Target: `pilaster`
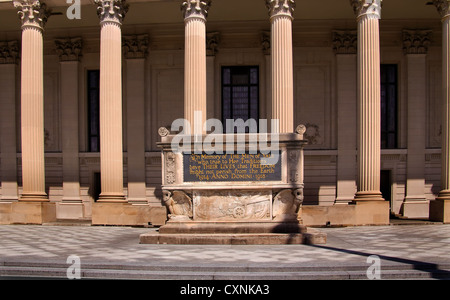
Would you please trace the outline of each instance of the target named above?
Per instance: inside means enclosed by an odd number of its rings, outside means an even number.
[[[269,11],[271,26],[271,46],[272,98],[272,119],[279,120],[279,133],[290,133],[294,131],[294,112],[293,89],[293,59],[292,36],[292,27],[293,15],[295,7],[295,0],[266,0],[266,6]]]
[[[145,153],[145,130],[143,125],[145,122],[145,63],[148,52],[149,39],[147,34],[141,35],[124,36],[122,47],[124,56],[126,63],[126,94],[127,116],[127,152],[128,174],[128,202],[135,205],[147,205],[146,192]]]
[[[37,0],[22,0],[13,2],[17,10],[22,23],[21,86],[21,102],[22,156],[22,171],[23,191],[20,200],[27,201],[49,201],[45,190],[44,136],[44,103],[43,80],[43,32],[44,26],[50,13],[45,4],[41,3]]]
[[[16,123],[16,75],[17,63],[19,56],[19,45],[18,41],[9,41],[5,42],[0,42],[0,124],[1,141],[0,146],[1,162],[0,166],[1,182],[1,195],[0,202],[9,202],[18,200],[17,167],[17,159],[16,138],[17,134]]]
[[[79,72],[79,58],[81,57],[82,45],[82,41],[80,37],[72,38],[55,39],[55,46],[60,62],[61,119],[62,125],[62,146],[63,168],[63,195],[61,203],[57,203],[56,212],[58,219],[80,219],[84,217],[84,209],[80,193],[79,156],[79,125],[78,127],[79,82],[78,78]]]
[[[101,192],[98,202],[126,202],[123,190],[123,152],[122,129],[122,42],[121,25],[126,13],[128,10],[128,6],[125,0],[94,0],[98,6],[97,11],[100,21],[101,30],[100,35],[100,153],[101,175]]]
[[[356,191],[357,167],[356,146],[357,134],[356,130],[357,120],[357,113],[356,109],[357,99],[357,89],[355,85],[357,77],[357,31],[334,31],[332,36],[333,42],[333,47],[336,57],[337,99],[338,103],[337,108],[337,119],[338,125],[337,135],[338,150],[337,161],[337,185],[336,204],[347,204],[353,200]]]
[[[429,214],[429,204],[425,196],[425,155],[426,133],[425,129],[426,119],[426,107],[424,99],[426,99],[426,82],[422,79],[426,77],[426,57],[431,38],[431,30],[403,30],[403,47],[407,62],[407,80],[408,84],[407,89],[408,105],[407,109],[408,115],[408,134],[407,145],[408,149],[407,162],[406,194],[403,205],[403,216],[410,218],[428,218]]]

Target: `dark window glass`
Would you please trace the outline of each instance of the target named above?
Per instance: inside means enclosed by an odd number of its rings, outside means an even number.
[[[226,120],[234,120],[241,119],[245,122],[252,118],[258,123],[259,115],[259,68],[254,66],[241,66],[237,67],[222,67],[222,118],[223,124],[226,125]],[[249,128],[245,128],[245,132],[249,132]],[[229,132],[225,125],[224,130]],[[234,132],[239,131],[235,127]]]
[[[397,125],[398,121],[397,117],[398,113],[397,109],[398,87],[397,65],[389,64],[383,64],[381,67],[381,149],[393,149],[397,148]]]
[[[100,152],[100,136],[99,101],[99,70],[89,70],[87,75],[88,77],[88,84],[87,88],[88,92],[88,142],[89,152]]]

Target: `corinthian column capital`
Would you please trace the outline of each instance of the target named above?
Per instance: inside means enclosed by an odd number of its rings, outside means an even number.
[[[448,0],[433,0],[433,2],[442,18],[443,19],[448,18],[450,15],[450,1]]]
[[[38,0],[17,0],[13,1],[14,7],[18,8],[18,14],[21,20],[22,24],[22,29],[28,27],[34,27],[43,30],[44,27],[51,12],[51,9],[48,9],[45,3],[42,3]]]
[[[266,7],[268,8],[270,17],[281,16],[281,15],[288,16],[293,19],[293,15],[296,5],[294,0],[266,0]]]
[[[351,4],[358,19],[365,16],[366,17],[379,19],[381,18],[381,14],[382,0],[350,0],[350,4]]]
[[[82,44],[82,40],[79,36],[75,38],[71,38],[55,39],[56,53],[58,54],[60,61],[78,61],[80,56],[81,56]]]
[[[209,9],[211,5],[211,0],[187,0],[189,1],[184,1],[181,6],[184,18],[186,19],[195,17],[196,18],[206,19],[207,18]]]
[[[18,59],[20,55],[19,44],[17,40],[12,41],[0,42],[0,64],[16,64]]]
[[[100,20],[100,24],[107,22],[117,23],[117,24],[121,25],[125,16],[128,11],[129,7],[125,0],[95,0],[95,2],[98,6],[97,9],[97,13]]]

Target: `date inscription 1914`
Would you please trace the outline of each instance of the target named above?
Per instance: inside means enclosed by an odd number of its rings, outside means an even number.
[[[281,181],[281,159],[275,164],[264,164],[270,158],[271,154],[266,154],[259,153],[255,154],[216,154],[212,155],[204,154],[183,154],[184,178],[184,182],[222,182],[245,181]]]

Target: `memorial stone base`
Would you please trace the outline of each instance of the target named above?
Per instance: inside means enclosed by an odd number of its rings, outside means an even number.
[[[204,136],[200,139],[192,137],[183,139],[183,147],[179,148],[173,143],[175,138],[180,139],[180,136],[171,135],[164,130],[159,130],[163,140],[158,144],[162,149],[162,187],[164,200],[169,212],[167,224],[161,227],[157,233],[142,234],[139,241],[144,244],[317,244],[326,242],[326,235],[302,225],[301,210],[303,199],[303,147],[305,143],[303,139],[304,127],[300,125],[296,133],[279,135],[276,142],[262,134],[247,134],[217,135],[212,138],[216,141],[228,141],[228,144],[212,149],[210,144],[204,143],[207,139],[211,142],[211,136]]]

